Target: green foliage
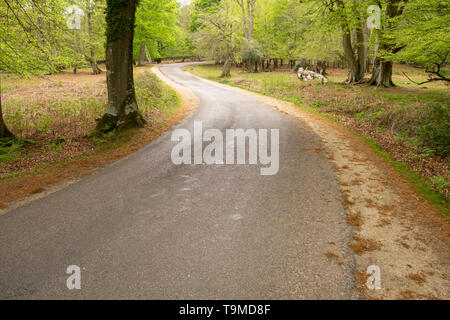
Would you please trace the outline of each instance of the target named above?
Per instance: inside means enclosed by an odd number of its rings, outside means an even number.
[[[295,73],[297,73],[300,68],[306,69],[310,69],[311,68],[311,64],[310,61],[304,58],[301,58],[299,62],[295,65],[294,70]]]
[[[64,1],[53,0],[42,1],[29,1],[25,2],[17,1],[0,1],[0,70],[13,72],[25,76],[32,74],[40,74],[58,71],[63,66],[67,64],[72,58],[74,52],[66,47],[67,43],[66,35],[68,30],[66,24],[64,9],[68,2]]]
[[[280,1],[275,1],[274,15],[275,27],[275,35],[277,52],[276,56],[280,58],[293,59],[305,58],[312,61],[327,61],[332,62],[338,60],[342,52],[340,34],[336,25],[330,23],[322,7],[319,7],[315,1],[303,2],[292,0],[282,0]]]
[[[404,13],[398,23],[399,27],[392,34],[398,47],[403,47],[405,48],[392,57],[394,60],[420,64],[427,69],[433,69],[435,63],[441,63],[446,56],[450,54],[450,7],[447,0],[410,0],[405,8]],[[444,69],[443,73],[449,75]]]
[[[221,0],[220,4],[216,4],[203,8],[197,6],[193,14],[199,26],[193,36],[194,45],[198,54],[202,56],[206,56],[218,62],[224,62],[229,58],[235,59],[240,49],[239,43],[243,41],[240,35],[236,34],[240,23],[239,17],[234,14],[235,4],[235,0]]]
[[[152,73],[147,72],[136,77],[135,81],[136,95],[140,109],[144,114],[148,113],[150,114],[155,111],[163,113],[170,112],[177,106],[179,105],[179,97],[174,91],[165,85]]]
[[[76,5],[80,7],[84,12],[82,19],[81,30],[71,30],[73,35],[73,42],[72,47],[78,58],[80,67],[89,66],[89,62],[86,57],[90,55],[90,50],[93,50],[97,60],[105,60],[105,30],[106,26],[105,17],[105,0],[76,0]],[[89,32],[88,19],[88,15],[91,15],[92,34]]]
[[[450,186],[450,180],[440,175],[438,176],[436,176],[429,179],[440,191],[444,190],[446,187]]]
[[[136,13],[136,21],[134,45],[134,56],[137,60],[139,56],[139,49],[142,42],[144,42],[149,50],[150,56],[154,59],[160,58],[165,56],[165,50],[170,47],[173,47],[177,45],[177,37],[179,34],[179,30],[177,26],[177,19],[178,9],[176,0],[141,0]]]
[[[191,32],[195,32],[202,28],[204,26],[200,20],[200,15],[204,14],[205,13],[215,13],[217,10],[218,5],[219,5],[221,0],[195,0],[193,3],[194,7],[192,12],[191,15],[191,20],[189,29]]]
[[[355,119],[358,121],[376,121],[376,120],[381,118],[385,113],[385,109],[383,108],[374,112],[360,112],[355,114]]]
[[[58,0],[18,1],[13,0],[0,2],[0,13],[2,17],[0,21],[0,70],[9,71],[24,76],[29,76],[33,74],[53,73],[58,72],[65,68],[75,66],[82,67],[87,66],[85,58],[87,50],[92,48],[100,58],[104,58],[104,30],[103,1],[99,0],[94,1],[88,0]],[[84,11],[82,18],[81,30],[69,30],[67,24],[68,13],[67,8],[71,5],[76,5]],[[91,10],[94,36],[89,36],[86,16],[87,10]]]
[[[177,18],[175,38],[175,45],[169,45],[164,51],[165,56],[179,57],[191,57],[196,55],[195,51],[195,47],[192,34],[190,31],[191,17],[192,9],[192,5],[187,6],[180,7],[177,13]]]
[[[450,157],[450,106],[447,104],[434,103],[423,108],[420,112],[420,120],[421,124],[417,129],[417,135],[421,138],[423,145],[433,149],[439,154],[445,157]]]
[[[59,138],[52,140],[49,145],[50,145],[51,150],[53,154],[58,154],[62,152],[63,150],[63,145],[65,141],[65,138],[63,137],[59,137]]]
[[[133,51],[136,60],[139,58],[141,42],[145,44],[152,59],[168,57],[186,57],[194,55],[191,34],[189,33],[190,23],[190,6],[179,8],[176,0],[141,0],[136,13],[136,20],[135,37]]]
[[[241,58],[250,62],[253,63],[261,61],[264,57],[264,52],[262,47],[257,41],[253,40],[249,42],[248,41],[244,41],[240,54]]]
[[[4,161],[8,162],[16,160],[20,154],[19,150],[23,145],[23,141],[17,138],[11,138],[9,139],[0,139],[0,161]]]
[[[342,54],[340,34],[336,26],[330,26],[324,22],[323,10],[317,10],[317,3],[313,1],[283,0],[256,0],[256,9],[254,14],[253,41],[259,45],[249,44],[247,39],[244,40],[243,23],[248,27],[250,17],[248,11],[244,17],[241,8],[236,0],[224,0],[220,1],[208,0],[196,0],[194,4],[194,8],[191,14],[191,30],[194,34],[195,44],[198,52],[217,61],[225,61],[224,54],[230,46],[230,38],[234,39],[232,46],[235,58],[245,60],[250,57],[256,61],[266,58],[272,58],[296,60],[302,57],[315,61],[319,60],[338,61],[342,59]],[[247,4],[246,0],[244,0],[244,8]]]

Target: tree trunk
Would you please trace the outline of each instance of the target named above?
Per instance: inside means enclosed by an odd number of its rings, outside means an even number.
[[[240,7],[242,11],[242,20],[244,37],[250,42],[253,38],[254,21],[255,11],[255,4],[256,0],[238,0],[236,1]],[[243,2],[246,1],[246,3]]]
[[[393,65],[391,61],[386,61],[381,59],[377,57],[374,64],[371,78],[368,84],[381,87],[394,87],[395,85],[392,80],[392,75]]]
[[[10,131],[9,131],[4,122],[2,111],[1,100],[0,102],[0,139],[9,138],[15,137],[14,136]]]
[[[119,1],[111,0],[107,0],[106,17],[106,56],[108,99],[108,107],[104,115],[99,121],[96,129],[106,132],[116,129],[120,129],[134,127],[142,127],[145,123],[145,121],[139,112],[136,100],[133,75],[133,44],[136,4],[136,0]]]
[[[229,77],[231,76],[231,72],[232,60],[231,58],[227,58],[227,60],[226,60],[223,68],[222,73],[220,77]]]
[[[367,71],[366,66],[366,47],[363,27],[359,25],[356,29],[356,46],[357,57],[358,63],[360,67],[360,75],[361,81],[364,77],[364,73]]]
[[[383,87],[394,87],[395,85],[392,80],[392,73],[393,65],[392,61],[388,61],[376,56],[374,61],[371,79],[369,80],[369,84],[371,85]],[[386,4],[385,16],[391,19],[399,16],[403,13],[407,0],[388,0]],[[386,51],[394,54],[400,51],[404,47],[395,47],[384,39],[377,33],[378,49],[381,51]],[[385,32],[391,32],[395,25],[393,22],[388,20],[388,24],[384,26]]]
[[[266,70],[265,65],[266,67],[266,63],[265,59],[262,59],[259,64],[260,64],[260,70],[261,72],[265,72]]]
[[[364,44],[364,48],[365,54],[364,52],[365,57],[364,64],[364,68],[365,72],[370,72],[370,51],[369,47],[368,42],[370,38],[370,31],[365,23],[363,25],[363,33],[365,42]]]
[[[140,53],[138,62],[138,66],[144,66],[146,63],[146,46],[145,42],[141,42],[140,47]]]
[[[92,13],[90,8],[88,11],[87,9],[87,17],[88,29],[90,46],[90,57],[89,62],[90,62],[93,73],[94,74],[99,74],[103,71],[99,68],[96,60],[94,47],[93,44],[94,39],[93,38],[93,32],[92,17]]]
[[[253,38],[254,21],[255,9],[255,4],[256,0],[247,0],[247,8],[249,16],[249,20],[248,29],[249,27],[248,34],[248,39],[250,42]]]
[[[237,0],[237,2],[240,7],[242,11],[242,21],[244,37],[248,40],[249,39],[248,30],[247,16],[245,7],[244,2],[244,0]]]
[[[326,76],[327,63],[324,61],[322,61],[318,60],[315,65],[314,70],[317,73]]]
[[[147,63],[152,63],[152,60],[150,55],[148,51],[146,45],[145,48],[145,54],[147,61]]]
[[[0,139],[9,138],[15,137],[14,136],[10,131],[9,131],[4,122],[2,110],[1,91],[1,78],[0,81]]]
[[[355,54],[354,54],[351,42],[351,34],[348,32],[346,27],[342,25],[343,33],[343,46],[345,55],[348,63],[349,69],[349,73],[348,78],[346,81],[347,84],[354,84],[360,82],[362,79],[361,66],[359,60],[355,58]]]

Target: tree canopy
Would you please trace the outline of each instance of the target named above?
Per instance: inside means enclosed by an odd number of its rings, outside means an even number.
[[[190,6],[192,7],[190,31],[194,34],[195,44],[198,51],[217,61],[224,61],[224,39],[234,39],[235,62],[239,62],[249,56],[249,48],[259,48],[251,54],[259,54],[261,59],[307,60],[314,64],[342,64],[349,67],[348,83],[361,83],[369,81],[363,75],[372,68],[371,84],[382,86],[392,86],[392,63],[396,61],[408,62],[427,69],[436,79],[445,80],[444,71],[449,52],[449,3],[444,0],[383,0],[375,3],[365,0],[264,0],[195,0]],[[222,24],[224,18],[233,23],[232,37],[224,38],[225,29]],[[380,25],[370,31],[366,23],[370,16],[379,20]],[[378,8],[376,13],[372,12],[374,6]]]

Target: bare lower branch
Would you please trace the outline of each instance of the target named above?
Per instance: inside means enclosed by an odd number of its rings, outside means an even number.
[[[435,81],[443,81],[450,82],[450,78],[447,78],[439,74],[436,74],[440,77],[438,78],[433,78],[430,74],[430,78],[428,80],[421,82],[417,82],[413,80],[404,72],[403,71],[403,75],[409,80],[414,83],[418,85],[421,85]]]

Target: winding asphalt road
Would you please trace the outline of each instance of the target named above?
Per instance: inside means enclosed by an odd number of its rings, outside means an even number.
[[[321,140],[301,122],[259,103],[246,95],[212,85],[182,71],[182,65],[161,66],[161,71],[172,80],[189,88],[200,98],[199,108],[178,127],[192,130],[194,120],[202,121],[204,129],[215,128],[224,131],[229,128],[280,129],[280,168],[277,175],[261,177],[259,165],[173,165],[170,156],[173,145],[170,131],[138,152],[115,163],[95,174],[48,196],[0,216],[0,299],[80,299],[117,298],[160,299],[341,299],[350,298],[353,284],[352,257],[346,245],[351,232],[344,219],[344,212],[333,166],[321,151]],[[66,267],[77,264],[81,269],[81,290],[69,290],[66,286]],[[329,251],[340,256],[339,261],[330,261],[326,255]]]

